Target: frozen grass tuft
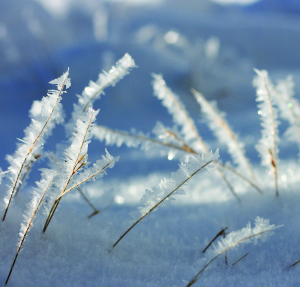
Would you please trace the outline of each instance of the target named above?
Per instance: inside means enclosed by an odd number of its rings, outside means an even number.
[[[127,276],[131,276],[124,262],[133,258],[136,251],[139,255],[133,260],[136,264],[130,266],[132,274],[140,267],[139,256],[145,252],[157,252],[155,260],[150,260],[151,265],[160,275],[155,283],[170,284],[176,285],[183,280],[183,276],[173,284],[166,274],[174,264],[158,260],[167,251],[171,254],[180,249],[180,257],[183,263],[176,265],[190,270],[191,266],[200,259],[206,262],[200,270],[185,286],[191,286],[196,283],[211,264],[224,253],[227,266],[236,267],[246,264],[253,251],[239,254],[229,265],[227,250],[236,249],[244,243],[255,243],[260,239],[264,241],[277,227],[261,217],[257,217],[253,229],[250,224],[238,231],[229,231],[238,217],[243,216],[241,209],[247,209],[249,204],[254,210],[258,203],[264,202],[264,208],[273,204],[276,214],[281,214],[279,191],[279,184],[294,184],[293,189],[300,182],[294,175],[293,182],[286,180],[289,175],[279,164],[278,153],[281,135],[278,129],[279,121],[283,119],[288,122],[288,140],[299,142],[297,135],[299,132],[300,106],[293,93],[293,83],[290,77],[274,86],[266,71],[257,71],[253,82],[256,89],[259,114],[262,120],[262,137],[257,146],[257,150],[262,159],[261,164],[273,173],[276,197],[269,197],[270,186],[274,184],[267,176],[262,174],[260,166],[253,166],[247,156],[247,149],[230,127],[223,113],[218,109],[216,104],[206,100],[204,96],[192,89],[192,91],[208,125],[220,145],[226,145],[233,161],[224,165],[218,149],[214,154],[200,134],[196,122],[191,116],[178,95],[169,88],[161,75],[153,75],[153,89],[155,95],[173,118],[174,127],[167,127],[162,123],[158,122],[150,134],[132,131],[120,131],[97,125],[96,118],[99,112],[93,109],[94,102],[100,98],[106,87],[113,86],[136,66],[134,60],[126,53],[109,71],[100,73],[96,82],[91,82],[78,97],[71,118],[65,126],[70,141],[68,146],[51,153],[43,150],[43,146],[55,125],[64,123],[61,100],[62,96],[70,85],[69,70],[56,80],[49,82],[57,87],[51,91],[40,101],[34,102],[30,114],[32,121],[13,156],[7,156],[10,166],[7,172],[0,171],[0,180],[9,181],[5,202],[4,221],[12,200],[22,187],[37,160],[41,158],[51,158],[51,167],[44,167],[35,188],[27,188],[32,202],[24,209],[24,195],[20,195],[20,202],[11,208],[16,209],[22,207],[23,218],[16,253],[5,283],[9,282],[18,257],[26,239],[26,247],[32,241],[38,246],[52,246],[43,256],[49,256],[54,241],[62,237],[63,247],[76,241],[75,234],[82,240],[78,246],[85,245],[84,256],[89,253],[91,258],[96,257],[103,270],[102,277],[115,278],[115,265],[120,265],[126,268]],[[109,168],[113,168],[119,157],[114,157],[105,148],[105,155],[91,163],[88,159],[89,145],[94,136],[108,144],[126,145],[130,147],[140,147],[146,152],[153,148],[170,159],[180,162],[178,171],[164,178],[150,190],[142,183],[144,193],[138,206],[134,223],[121,234],[120,225],[124,224],[125,212],[129,214],[128,206],[119,214],[119,207],[113,206],[104,213],[101,228],[93,224],[94,217],[107,208],[99,209],[95,207],[92,195],[90,200],[81,189],[82,184],[102,178]],[[218,206],[209,207],[209,212],[205,211],[205,207],[192,200],[188,204],[195,209],[193,223],[182,227],[178,220],[175,224],[167,223],[167,229],[159,225],[164,221],[158,221],[149,229],[150,220],[144,220],[150,214],[173,200],[175,196],[187,194],[192,190],[200,199],[204,192],[211,192],[214,196],[228,193],[226,188],[230,190],[229,196],[234,197],[240,204],[230,202],[229,210],[238,210],[229,225],[224,218],[223,209]],[[74,213],[69,213],[69,195],[73,190],[77,190],[93,211],[88,217],[93,219],[85,222],[79,219],[74,220]],[[60,219],[53,222],[53,228],[39,239],[28,240],[28,235],[34,221],[44,234],[56,212],[60,206]],[[142,234],[137,233],[128,242],[114,252],[108,253],[106,249],[115,248],[126,235],[143,220],[143,224],[139,225]],[[157,232],[172,231],[171,227],[181,229],[190,228],[199,234],[194,237],[182,231],[177,231],[177,237],[162,238]],[[209,242],[203,233],[202,228],[210,229],[213,224],[218,225],[220,231]],[[247,192],[250,186],[261,194],[267,189],[265,198],[248,193],[242,194],[243,187]],[[121,183],[114,179],[109,182],[110,189],[121,189]],[[299,260],[290,258],[286,265],[296,268]],[[198,175],[211,166],[215,167],[201,179]],[[9,226],[15,219],[12,211],[12,218],[1,231],[9,231]],[[191,219],[185,217],[188,211],[183,211],[180,220],[187,222]],[[122,272],[120,267],[117,282],[123,282]],[[280,232],[275,243],[282,244]],[[88,244],[92,233],[94,237],[92,246]],[[102,191],[108,197],[112,197],[104,187]],[[156,262],[164,263],[168,268],[162,268]],[[181,250],[180,235],[185,243]],[[84,239],[80,233],[81,228],[85,230]],[[118,239],[112,244],[113,238],[119,233]],[[114,271],[107,275],[109,265]],[[81,248],[77,248],[78,256],[82,255]],[[99,285],[100,280],[94,279],[93,283]],[[158,212],[169,212],[167,207]],[[143,239],[148,243],[149,247],[143,245]],[[89,230],[89,226],[100,230]],[[199,221],[199,214],[205,214]],[[125,281],[130,285],[133,279]],[[141,279],[143,286],[148,283]],[[101,205],[109,207],[113,204],[106,204]],[[68,231],[71,236],[66,240]],[[111,280],[110,286],[116,283]],[[204,216],[209,223],[203,221]],[[174,213],[169,219],[175,218]],[[178,275],[173,271],[174,278]],[[191,253],[185,253],[190,248]],[[64,225],[67,230],[62,231]],[[100,189],[98,183],[96,189]],[[171,260],[172,256],[166,257]]]

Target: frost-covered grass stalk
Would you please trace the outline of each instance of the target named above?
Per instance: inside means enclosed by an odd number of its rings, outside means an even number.
[[[93,103],[97,100],[101,98],[104,93],[104,89],[110,86],[115,86],[118,82],[120,80],[124,77],[129,74],[130,70],[136,66],[134,61],[129,54],[125,54],[121,59],[117,61],[115,65],[107,72],[104,71],[98,75],[98,78],[96,82],[90,81],[88,86],[85,87],[81,95],[78,96],[78,103],[74,104],[71,121],[66,125],[69,131],[72,132],[78,118],[80,118],[82,114],[88,110],[88,108],[93,107]]]
[[[88,109],[77,122],[75,131],[71,140],[71,145],[66,149],[64,160],[59,165],[59,175],[55,183],[60,193],[51,207],[42,232],[46,231],[63,196],[69,192],[97,176],[103,176],[106,168],[112,168],[118,159],[113,157],[106,151],[106,156],[101,160],[96,161],[93,166],[89,168],[87,167],[88,153],[88,146],[90,142],[93,124],[99,111],[96,111],[91,108]]]
[[[129,134],[125,132],[112,130],[106,127],[98,126],[94,131],[94,136],[101,140],[105,140],[107,144],[116,144],[119,146],[124,143],[129,147],[137,147],[141,144],[141,148],[147,150],[154,147],[167,147],[168,159],[173,159],[176,155],[179,152],[195,154],[203,153],[208,154],[210,153],[210,149],[204,141],[198,131],[193,119],[189,115],[184,105],[176,94],[172,92],[165,82],[161,75],[153,74],[153,87],[155,96],[162,101],[162,105],[166,107],[167,110],[172,117],[174,122],[177,126],[170,128],[166,128],[162,123],[158,122],[152,131],[158,139],[152,139],[146,136],[142,133],[134,134]],[[218,172],[235,198],[240,202],[240,199],[237,195],[232,185],[220,167],[216,167]]]
[[[183,141],[193,149],[199,152],[205,153],[209,154],[209,150],[203,139],[200,135],[194,122],[186,110],[184,105],[176,94],[171,91],[166,84],[162,76],[154,74],[153,77],[153,87],[155,96],[162,101],[162,105],[165,106],[173,118],[174,123],[175,123],[181,128],[180,133],[183,137]]]
[[[31,117],[31,123],[25,130],[25,135],[13,156],[8,156],[7,159],[10,164],[9,171],[9,179],[11,183],[9,186],[7,197],[5,199],[6,207],[2,221],[4,221],[6,217],[12,198],[19,185],[23,184],[20,180],[25,169],[31,165],[36,160],[35,157],[39,154],[41,154],[46,137],[50,135],[55,124],[63,122],[62,111],[62,106],[60,102],[64,93],[65,93],[64,88],[69,88],[71,84],[69,76],[69,69],[62,76],[50,82],[50,84],[56,85],[57,89],[55,90],[49,90],[46,97],[43,97],[41,101],[35,101],[30,113]]]
[[[270,167],[274,175],[275,187],[275,191],[277,197],[279,195],[278,180],[278,150],[277,143],[279,142],[278,131],[278,127],[279,123],[277,119],[278,117],[277,110],[274,106],[274,95],[271,94],[274,88],[268,77],[267,71],[263,71],[255,70],[257,75],[254,79],[253,83],[257,90],[257,96],[256,100],[258,103],[258,113],[261,117],[262,121],[262,137],[257,144],[256,148],[260,155],[262,165]]]
[[[113,86],[123,77],[128,74],[131,68],[135,66],[133,59],[126,53],[108,73],[104,72],[100,74],[96,83],[92,82],[85,89],[79,98],[78,103],[74,105],[74,111],[72,115],[72,119],[67,126],[74,129],[74,133],[71,140],[71,144],[65,151],[65,157],[61,160],[56,161],[54,169],[43,169],[41,178],[32,194],[32,200],[27,211],[24,212],[24,220],[21,225],[20,235],[20,239],[15,257],[5,283],[7,284],[11,275],[20,252],[38,210],[42,203],[47,191],[53,186],[45,204],[47,210],[47,203],[53,200],[54,202],[50,209],[43,231],[45,232],[55,212],[62,197],[73,189],[78,189],[82,195],[88,202],[94,211],[89,218],[100,212],[88,200],[79,188],[80,186],[88,181],[101,177],[106,173],[106,168],[112,168],[119,157],[115,158],[109,154],[107,150],[105,155],[91,166],[89,166],[88,159],[88,148],[91,138],[91,131],[98,112],[92,108],[93,102],[100,97],[106,87]],[[10,182],[8,194],[5,200],[7,204],[3,218],[4,220],[13,197],[18,191],[36,160],[43,156],[43,147],[55,124],[62,123],[64,119],[63,118],[62,106],[60,102],[64,93],[64,88],[69,88],[71,84],[69,76],[69,69],[62,76],[57,79],[49,82],[57,86],[57,90],[49,90],[46,97],[39,101],[34,102],[30,111],[31,125],[25,129],[25,136],[22,140],[13,156],[7,156],[7,159],[10,164],[8,171],[4,172],[0,169],[0,184],[3,177],[8,173]],[[53,158],[62,158],[61,154],[53,154]],[[61,191],[58,196],[57,191]],[[44,154],[50,154],[48,151]]]
[[[185,162],[182,162],[178,171],[172,175],[171,179],[163,179],[159,185],[151,190],[146,190],[144,195],[141,201],[142,206],[138,209],[142,215],[139,219],[126,230],[113,245],[113,248],[117,246],[117,245],[133,227],[135,227],[138,223],[159,206],[166,201],[170,199],[172,195],[177,194],[179,189],[189,181],[197,174],[219,158],[218,149],[214,154],[206,155],[193,155],[187,156]]]
[[[12,272],[20,251],[28,233],[32,224],[34,218],[44,198],[46,193],[49,189],[52,183],[55,176],[56,175],[54,171],[46,169],[45,169],[43,170],[42,171],[41,180],[35,184],[38,186],[34,189],[33,196],[31,202],[27,211],[28,215],[27,216],[25,212],[24,218],[24,222],[21,225],[21,229],[19,234],[20,238],[20,239],[15,257],[8,275],[5,284],[5,286],[8,282]]]
[[[247,170],[250,177],[255,181],[255,176],[253,170],[249,161],[245,154],[244,146],[230,127],[225,118],[225,113],[218,110],[216,102],[209,102],[205,99],[203,95],[196,91],[197,90],[192,89],[192,92],[201,107],[202,112],[208,120],[208,125],[214,133],[218,139],[220,143],[227,145],[230,154],[232,158],[234,163],[242,170]]]
[[[191,286],[198,281],[201,275],[209,266],[209,265],[221,255],[225,253],[229,250],[243,243],[250,243],[252,239],[261,235],[271,231],[282,226],[269,225],[269,220],[262,219],[264,218],[257,217],[255,220],[255,225],[252,229],[250,223],[244,228],[238,231],[230,232],[227,236],[222,238],[218,243],[213,252],[210,252],[208,256],[212,257],[204,266],[189,282],[186,286],[187,287]],[[266,240],[265,235],[260,239]]]

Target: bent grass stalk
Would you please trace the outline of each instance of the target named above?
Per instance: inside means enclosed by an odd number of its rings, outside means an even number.
[[[6,280],[5,284],[6,286],[8,282],[12,272],[17,259],[22,246],[29,231],[32,224],[34,218],[43,200],[46,193],[51,185],[54,178],[56,174],[54,173],[52,177],[50,179],[45,190],[44,191],[36,207],[33,212],[31,217],[26,226],[24,234],[19,244],[15,257],[8,275]]]
[[[123,75],[131,68],[135,67],[134,63],[130,62],[129,64],[118,71],[118,73],[113,73],[113,71],[116,67],[113,67],[108,73],[108,74],[112,73],[114,74],[114,77],[108,81],[105,82],[91,97],[87,102],[84,107],[83,110],[84,113],[91,104],[97,97],[98,95],[102,93],[105,88],[109,86],[113,83],[119,78]],[[118,67],[118,63],[124,59],[130,58],[131,57],[127,54],[125,54],[123,58],[118,62],[116,66]]]
[[[197,282],[201,275],[213,261],[217,259],[218,257],[232,248],[247,240],[258,236],[271,231],[277,228],[282,227],[280,226],[274,227],[273,225],[273,227],[251,235],[243,238],[231,244],[231,245],[224,249],[215,256],[210,260],[204,266],[189,282],[186,286],[186,287],[190,287],[191,286],[195,283]],[[240,261],[242,259],[241,257]]]
[[[211,163],[215,161],[213,160],[211,160],[209,161],[203,165],[182,182],[174,189],[158,202],[151,208],[145,213],[132,225],[120,236],[118,240],[114,243],[112,248],[115,248],[120,241],[125,237],[128,232],[132,229],[143,219],[150,213],[155,209],[165,200],[169,197],[176,191],[192,178],[195,175],[200,171],[210,164]]]
[[[26,164],[28,158],[32,152],[36,144],[41,137],[44,132],[46,127],[50,120],[59,101],[61,95],[63,91],[63,89],[68,78],[68,73],[66,73],[66,75],[59,92],[55,103],[52,110],[51,110],[50,114],[42,128],[38,135],[31,146],[28,150],[26,155],[23,161],[20,169],[15,180],[12,188],[10,192],[10,196],[3,216],[2,221],[4,221],[6,217],[11,201],[17,187],[17,185],[23,169]]]
[[[164,141],[162,141],[148,137],[144,136],[131,134],[127,132],[111,129],[107,127],[96,125],[95,128],[104,130],[107,132],[119,135],[125,138],[127,137],[129,138],[133,138],[139,141],[147,141],[158,145],[163,146],[180,151],[189,153],[194,154],[199,154],[191,148],[191,147],[186,144],[180,139],[177,140],[182,143],[180,146]],[[218,161],[215,161],[216,164],[237,176],[238,177],[243,180],[255,189],[261,194],[263,194],[263,191],[253,182],[233,169],[228,166],[225,165]],[[226,184],[230,186],[231,186],[229,182],[227,180]],[[234,188],[230,189],[233,194],[235,193],[233,189]],[[224,173],[220,170],[218,171],[222,174]],[[225,177],[225,182],[227,178]],[[175,134],[176,138],[178,138]]]

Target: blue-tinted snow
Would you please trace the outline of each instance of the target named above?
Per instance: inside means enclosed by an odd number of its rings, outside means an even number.
[[[107,70],[127,52],[131,55],[138,66],[115,87],[106,90],[106,94],[94,106],[101,109],[97,119],[100,124],[119,129],[135,128],[146,133],[151,131],[158,119],[170,127],[171,118],[153,95],[151,73],[161,73],[171,89],[181,96],[204,137],[214,150],[219,146],[199,115],[200,110],[189,91],[192,86],[211,99],[217,100],[219,109],[226,112],[228,122],[246,143],[246,151],[251,160],[258,164],[259,160],[254,146],[260,137],[260,124],[255,101],[255,90],[252,86],[253,68],[267,69],[273,80],[293,74],[297,91],[299,95],[300,37],[300,5],[294,0],[262,0],[248,6],[235,5],[224,6],[208,1],[185,1],[175,0],[155,1],[155,6],[144,0],[142,5],[133,5],[134,1],[103,1],[81,0],[65,1],[66,5],[61,11],[47,10],[36,0],[21,1],[1,1],[0,8],[0,142],[1,149],[0,166],[4,171],[7,167],[5,155],[14,153],[17,138],[22,138],[24,129],[30,122],[28,113],[33,100],[41,99],[51,87],[48,82],[58,77],[69,67],[72,85],[62,102],[69,120],[76,94],[80,94],[90,79],[95,81],[100,70]],[[257,166],[256,171],[262,178],[262,184],[268,195],[262,198],[241,184],[238,188],[245,193],[243,206],[239,207],[219,180],[215,180],[213,189],[208,181],[199,179],[199,186],[191,186],[190,197],[178,197],[175,205],[162,208],[128,235],[112,255],[106,251],[128,225],[131,213],[146,188],[152,188],[164,177],[177,170],[177,162],[150,156],[134,149],[107,147],[113,156],[122,155],[120,160],[100,185],[90,187],[90,194],[100,207],[110,202],[109,193],[118,194],[116,201],[124,205],[115,205],[92,221],[86,221],[85,215],[89,213],[88,206],[76,197],[70,197],[60,209],[47,235],[40,240],[40,225],[30,233],[18,260],[10,282],[11,286],[183,286],[203,265],[200,249],[223,227],[228,225],[231,231],[243,228],[249,221],[253,223],[256,216],[269,218],[271,224],[285,224],[266,242],[236,251],[229,255],[232,261],[250,250],[250,255],[234,268],[226,268],[221,258],[196,284],[210,286],[295,286],[300,279],[296,268],[287,272],[286,267],[300,258],[300,254],[297,250],[299,235],[299,220],[296,216],[299,199],[296,193],[298,168],[294,161],[283,164],[280,182],[282,193],[279,201],[273,197],[272,177],[265,176],[265,171]],[[1,268],[0,279],[4,282],[15,252],[21,218],[27,197],[25,192],[12,204],[15,211],[1,227]],[[220,46],[217,59],[206,59],[204,47],[209,39],[219,39]],[[297,148],[283,143],[279,155],[280,159],[296,159]],[[55,149],[56,140],[65,141],[65,130],[60,126],[45,148]],[[107,19],[103,26],[106,33],[95,35],[94,25],[97,15],[106,15]],[[92,141],[90,157],[94,160],[104,153],[104,144]],[[182,40],[167,44],[166,35],[170,31]],[[33,169],[28,186],[39,179],[39,173]],[[229,159],[225,147],[220,147],[221,158],[225,161]],[[104,199],[98,195],[105,190]]]

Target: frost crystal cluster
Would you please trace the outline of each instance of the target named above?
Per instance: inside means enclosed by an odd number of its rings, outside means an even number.
[[[221,239],[215,247],[213,251],[214,254],[216,255],[222,252],[226,249],[239,242],[246,242],[250,243],[251,241],[255,243],[258,238],[253,235],[260,234],[261,234],[265,233],[265,234],[263,236],[259,237],[259,239],[264,240],[266,240],[270,234],[271,233],[266,233],[265,232],[269,231],[275,228],[275,225],[270,225],[268,219],[265,219],[260,217],[256,217],[254,227],[251,227],[251,223],[248,223],[248,225],[240,230],[236,231],[233,231],[226,235],[226,237]],[[248,239],[249,237],[249,241],[245,241]]]

